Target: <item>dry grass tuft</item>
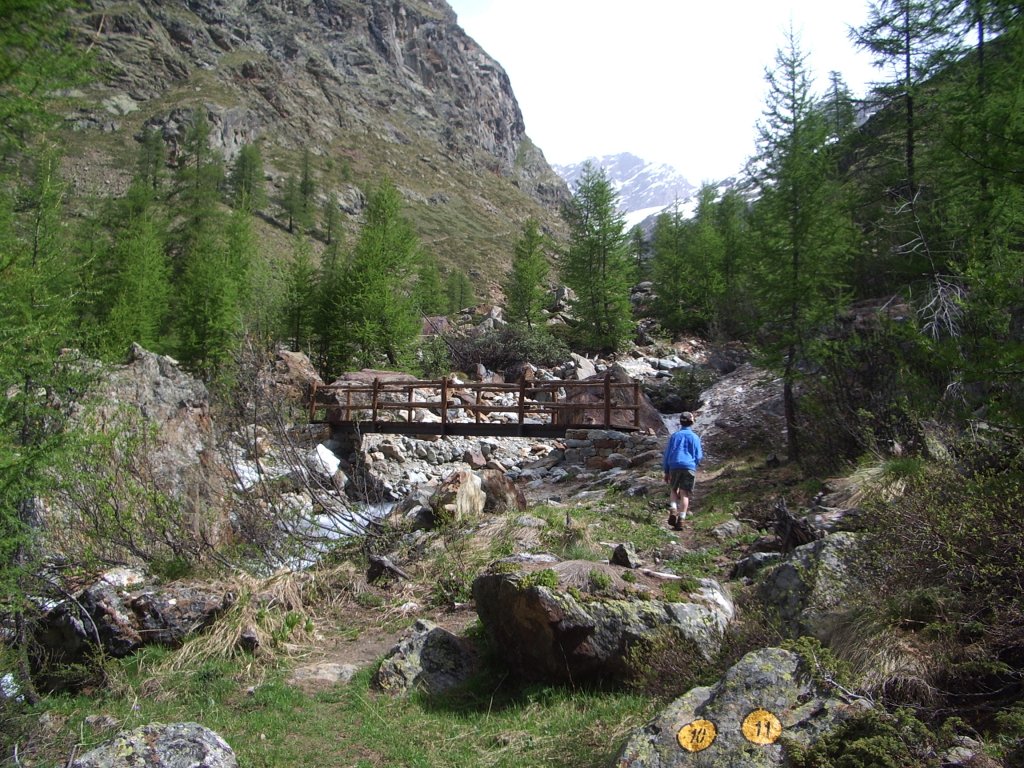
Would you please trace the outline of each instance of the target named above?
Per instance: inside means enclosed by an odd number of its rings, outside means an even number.
[[[297,656],[308,650],[316,640],[315,626],[325,612],[348,604],[356,594],[369,589],[364,577],[351,562],[336,566],[299,572],[281,571],[265,579],[238,574],[230,586],[237,597],[231,608],[207,631],[191,638],[161,666],[163,672],[181,671],[211,659],[250,657],[250,667],[266,664],[280,656]]]
[[[869,609],[849,613],[837,628],[829,646],[837,657],[849,665],[859,686],[870,696],[891,705],[934,706],[940,697],[935,683],[941,674],[944,655],[939,648],[924,648],[916,637],[887,624],[881,616]]]

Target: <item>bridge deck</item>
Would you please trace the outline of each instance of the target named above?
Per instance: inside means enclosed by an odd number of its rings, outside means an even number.
[[[557,380],[512,383],[454,382],[447,379],[399,381],[377,378],[370,382],[344,382],[332,385],[314,387],[310,400],[310,422],[329,423],[336,429],[394,434],[427,435],[558,437],[573,429],[613,429],[630,432],[640,428],[640,391],[638,382],[616,382],[606,375],[603,380],[579,381]]]

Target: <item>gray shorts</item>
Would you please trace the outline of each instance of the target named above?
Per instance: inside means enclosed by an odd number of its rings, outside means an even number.
[[[696,477],[696,471],[683,468],[669,470],[669,485],[673,490],[690,492],[694,489]]]

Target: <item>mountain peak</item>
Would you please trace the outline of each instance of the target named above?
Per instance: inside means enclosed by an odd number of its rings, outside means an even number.
[[[580,178],[584,165],[588,162],[604,170],[619,197],[619,210],[631,220],[638,218],[629,214],[660,211],[678,202],[682,203],[693,195],[697,188],[672,166],[662,163],[649,162],[632,153],[625,152],[617,154],[595,157],[569,165],[553,165],[553,170],[571,186]]]

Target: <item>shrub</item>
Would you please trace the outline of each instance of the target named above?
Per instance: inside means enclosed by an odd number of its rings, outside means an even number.
[[[716,664],[705,659],[698,645],[693,641],[683,636],[675,629],[663,628],[650,637],[634,645],[626,655],[628,687],[643,695],[664,701],[670,700],[697,686],[711,683],[719,676],[720,670]]]
[[[491,371],[507,372],[527,362],[542,366],[552,366],[564,362],[569,356],[568,347],[545,330],[511,326],[505,326],[480,334],[449,339],[453,362],[458,369],[467,370],[481,363]]]

